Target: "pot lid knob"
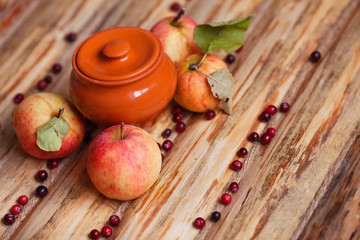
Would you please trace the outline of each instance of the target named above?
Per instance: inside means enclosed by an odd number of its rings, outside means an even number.
[[[125,40],[121,39],[115,39],[110,41],[103,47],[102,52],[105,56],[111,59],[117,59],[126,57],[129,52],[131,48],[131,46],[129,42]]]

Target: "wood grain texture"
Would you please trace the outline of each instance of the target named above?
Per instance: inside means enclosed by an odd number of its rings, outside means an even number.
[[[84,143],[77,152],[62,160],[58,168],[52,171],[45,183],[50,193],[42,200],[35,197],[34,191],[39,183],[33,178],[37,171],[46,168],[46,162],[31,157],[23,151],[12,128],[12,115],[16,105],[12,102],[15,94],[21,91],[27,95],[37,92],[35,85],[49,70],[54,62],[62,63],[63,69],[47,90],[69,97],[67,85],[71,67],[72,53],[79,43],[94,32],[115,26],[137,26],[148,29],[158,20],[172,14],[169,10],[171,0],[125,0],[121,1],[71,0],[9,0],[0,2],[0,131],[1,207],[4,216],[22,193],[31,197],[12,227],[0,223],[0,239],[88,239],[88,234],[93,228],[102,229],[111,214],[119,214],[121,225],[113,230],[113,239],[356,239],[360,239],[360,164],[360,40],[360,2],[356,0],[337,1],[333,0],[245,0],[209,1],[205,0],[179,1],[187,10],[187,15],[201,23],[226,20],[257,13],[245,39],[244,48],[230,68],[236,79],[233,95],[233,114],[228,116],[218,109],[216,119],[207,122],[202,114],[184,113],[187,131],[179,135],[174,132],[169,139],[174,141],[174,148],[165,154],[162,171],[155,185],[144,195],[133,201],[123,202],[106,199],[93,186],[87,174],[85,160],[89,143]],[[277,113],[268,124],[257,121],[258,116],[268,104],[278,105],[284,101],[291,103],[291,110],[285,114]],[[269,146],[249,143],[246,138],[251,131],[263,132],[269,126],[277,128],[277,134]],[[168,127],[174,128],[169,107],[148,131],[158,142],[162,143],[161,131]],[[232,181],[240,182],[240,191],[234,194],[232,203],[224,208],[218,199]],[[236,150],[244,146],[250,151],[240,172],[231,171],[228,166],[236,157]],[[200,231],[191,226],[193,221],[199,215],[207,220],[205,228]],[[307,58],[316,48],[322,53],[322,60],[314,65]],[[71,31],[79,33],[75,43],[64,42],[64,36]],[[208,219],[213,210],[221,211],[222,218],[217,224]],[[93,137],[100,131],[95,130]]]

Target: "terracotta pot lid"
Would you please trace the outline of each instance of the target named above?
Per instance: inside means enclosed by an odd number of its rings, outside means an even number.
[[[98,32],[93,35],[82,43],[76,56],[76,65],[83,74],[92,79],[107,81],[114,81],[132,78],[150,68],[155,63],[159,56],[161,47],[158,39],[150,32],[141,28],[131,27],[117,27]]]

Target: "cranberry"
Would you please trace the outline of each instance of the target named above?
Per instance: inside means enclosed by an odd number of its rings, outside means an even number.
[[[48,192],[48,190],[45,186],[41,185],[37,187],[36,192],[37,196],[41,197],[41,198],[46,196]]]
[[[258,133],[257,132],[253,132],[249,135],[248,139],[253,142],[255,142],[259,140],[259,138],[260,138]]]
[[[90,131],[85,131],[83,139],[83,142],[86,142],[90,140],[91,138],[92,132]]]
[[[163,145],[163,147],[166,151],[170,150],[173,146],[173,142],[170,140],[165,140],[163,143],[162,147]]]
[[[12,206],[11,211],[14,215],[18,215],[21,211],[22,210],[20,205],[16,205],[18,204]]]
[[[24,100],[25,96],[23,94],[19,93],[20,94],[16,94],[14,98],[14,101],[17,105],[18,104],[22,101]]]
[[[265,134],[262,134],[261,139],[261,143],[265,145],[269,144],[271,140],[271,136],[267,133],[263,133]]]
[[[49,85],[52,81],[52,76],[50,75],[48,75],[44,77],[44,79]]]
[[[231,163],[231,167],[234,171],[238,171],[242,169],[242,164],[239,160],[235,160]]]
[[[182,114],[183,112],[183,108],[181,106],[177,105],[176,105],[172,108],[172,112],[174,115],[178,114]]]
[[[263,111],[260,116],[260,120],[264,122],[268,122],[271,118],[271,114],[269,112],[265,111]]]
[[[164,155],[165,154],[161,153],[162,162],[164,159]]]
[[[241,47],[236,50],[236,53],[238,53],[242,51],[243,47],[242,45]]]
[[[10,213],[11,214],[6,214],[4,217],[4,222],[9,225],[13,224],[15,221],[15,217],[14,215]]]
[[[211,215],[211,220],[214,222],[218,222],[220,220],[221,216],[220,212],[216,211],[214,211]]]
[[[62,70],[62,66],[59,64],[57,63],[53,65],[52,68],[52,72],[56,74],[60,72]]]
[[[237,154],[239,157],[243,157],[243,158],[247,156],[248,152],[246,148],[240,148],[240,149],[237,153]]]
[[[269,105],[266,109],[266,111],[270,113],[272,115],[276,114],[277,110],[277,108],[273,105]]]
[[[75,33],[71,32],[72,33],[68,33],[66,36],[66,40],[70,42],[72,42],[76,40],[77,36]]]
[[[280,111],[283,112],[288,112],[290,108],[290,105],[286,102],[282,102],[284,103],[281,103],[280,107]]]
[[[204,227],[205,225],[205,220],[203,218],[199,217],[197,218],[196,218],[193,224],[196,228],[200,229]]]
[[[161,148],[161,147],[160,143],[157,142],[157,144],[159,148],[160,150]]]
[[[221,202],[226,205],[227,205],[231,202],[232,198],[231,194],[227,193],[224,193],[221,197]]]
[[[25,205],[28,201],[28,197],[25,195],[21,195],[18,199],[18,203],[22,205]]]
[[[173,121],[176,122],[180,122],[182,120],[182,116],[179,114],[175,114],[173,117]]]
[[[319,51],[315,51],[311,53],[310,57],[310,61],[314,63],[318,62],[320,60],[321,56],[321,55]]]
[[[115,226],[117,226],[119,224],[120,220],[120,218],[116,215],[112,215],[112,217],[111,215],[109,219],[110,225]]]
[[[232,182],[229,187],[229,190],[234,193],[238,191],[239,190],[239,186],[236,182]]]
[[[275,128],[268,128],[266,132],[272,137],[274,137],[276,135],[276,131]]]
[[[37,85],[37,87],[39,90],[43,90],[46,89],[47,85],[47,82],[44,80],[40,80]]]
[[[59,163],[59,161],[55,159],[51,159],[53,160],[48,160],[48,168],[50,169],[54,169],[58,167]]]
[[[235,56],[232,54],[228,54],[225,58],[225,62],[229,64],[232,64],[235,60]]]
[[[112,232],[112,231],[111,227],[107,226],[104,226],[101,231],[102,235],[107,238],[111,236]]]
[[[172,131],[170,129],[166,129],[162,132],[162,136],[165,138],[167,138],[171,135]]]
[[[180,122],[177,123],[175,128],[178,133],[181,133],[185,131],[186,127],[185,123],[180,121]]]
[[[170,6],[170,10],[176,12],[178,12],[179,11],[181,7],[179,3],[176,2],[174,3]]]
[[[209,120],[213,119],[216,115],[216,113],[212,110],[208,110],[205,114],[206,118]]]
[[[97,229],[93,229],[90,233],[91,238],[94,239],[98,239],[100,236],[100,234],[98,230]]]
[[[38,172],[36,176],[39,181],[41,181],[41,182],[46,180],[48,176],[47,172],[45,170],[42,170],[38,171]]]

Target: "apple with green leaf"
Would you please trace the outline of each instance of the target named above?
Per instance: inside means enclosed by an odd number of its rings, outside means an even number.
[[[183,107],[191,111],[198,112],[203,112],[214,109],[219,105],[226,113],[230,114],[232,109],[232,90],[235,80],[224,62],[219,58],[208,53],[221,49],[227,52],[233,52],[239,48],[242,44],[246,31],[250,25],[252,16],[245,18],[235,19],[227,22],[223,22],[206,24],[202,24],[195,27],[193,35],[194,41],[205,54],[195,54],[189,56],[177,65],[177,71],[178,79],[177,88],[174,96],[174,100]]]
[[[14,113],[13,118],[13,126],[20,143],[25,151],[29,154],[37,158],[44,159],[54,159],[66,157],[76,150],[81,143],[85,132],[85,122],[82,116],[70,102],[65,98],[56,94],[43,92],[32,95],[26,98],[19,104]]]
[[[134,199],[142,195],[154,184],[158,177],[161,169],[162,160],[160,150],[156,142],[145,130],[130,125],[122,124],[113,126],[106,129],[97,136],[92,142],[88,150],[87,159],[87,170],[90,178],[96,188],[104,195],[109,198],[124,201]]]
[[[175,64],[179,63],[183,59],[187,56],[194,53],[201,53],[200,48],[194,43],[193,36],[193,31],[197,24],[194,20],[188,17],[184,16],[183,17],[184,11],[183,9],[174,17],[167,17],[159,21],[152,27],[150,31],[160,40],[165,51]]]

